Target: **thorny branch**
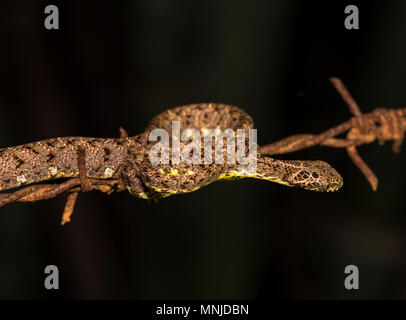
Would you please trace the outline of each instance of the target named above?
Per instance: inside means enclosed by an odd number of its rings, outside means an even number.
[[[288,153],[304,149],[318,145],[339,148],[346,148],[348,154],[351,159],[364,175],[375,192],[378,186],[378,180],[374,173],[363,160],[358,153],[356,147],[374,142],[376,139],[381,146],[385,141],[394,141],[392,148],[395,153],[400,153],[406,129],[406,108],[398,109],[389,109],[379,108],[368,114],[362,114],[359,107],[339,78],[331,78],[330,80],[340,94],[354,116],[353,118],[341,124],[329,129],[318,135],[308,134],[299,134],[288,137],[274,143],[263,146],[260,149],[262,154],[272,155]],[[346,132],[347,132],[346,138],[334,138]]]
[[[392,149],[396,153],[400,152],[406,129],[406,108],[398,109],[389,109],[379,108],[368,114],[363,114],[358,105],[339,78],[330,78],[331,82],[339,93],[353,115],[350,119],[317,135],[311,134],[297,134],[259,148],[263,155],[279,155],[309,148],[317,145],[338,148],[346,148],[348,155],[365,176],[374,191],[378,188],[378,180],[373,172],[359,155],[356,148],[364,144],[368,144],[377,140],[381,145],[386,141],[393,141]],[[109,194],[115,191],[122,191],[126,189],[126,185],[122,179],[111,180],[105,179],[91,179],[86,176],[85,152],[80,147],[77,151],[78,158],[79,178],[72,178],[61,183],[49,184],[40,184],[28,186],[13,192],[0,194],[0,207],[11,202],[32,202],[52,198],[62,193],[69,193],[63,214],[61,224],[69,223],[79,192],[97,190]],[[120,135],[123,139],[128,136],[124,129],[120,127]],[[346,137],[341,139],[336,137],[346,133]]]

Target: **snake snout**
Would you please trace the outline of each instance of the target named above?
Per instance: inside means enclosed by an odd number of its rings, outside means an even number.
[[[340,190],[343,185],[343,180],[340,175],[335,182],[331,182],[326,191],[329,192],[334,192]]]
[[[320,180],[320,191],[329,192],[334,192],[339,190],[343,185],[343,180],[341,176],[332,166],[325,162],[319,161],[320,162],[318,166],[321,172],[320,175],[321,179]]]

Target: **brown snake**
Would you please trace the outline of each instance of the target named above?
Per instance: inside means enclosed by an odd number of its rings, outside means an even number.
[[[172,139],[172,121],[179,121],[181,133],[188,128],[193,128],[204,137],[209,129],[231,130],[235,133],[239,129],[249,130],[253,128],[253,120],[244,110],[233,106],[213,103],[205,103],[178,107],[166,110],[153,118],[144,132],[133,137],[111,138],[94,138],[70,137],[49,139],[9,148],[0,149],[0,191],[59,178],[72,178],[80,175],[78,154],[83,153],[85,160],[85,177],[92,179],[121,179],[131,194],[143,199],[157,199],[171,195],[195,191],[212,182],[224,179],[257,178],[303,189],[326,192],[339,190],[343,184],[341,176],[327,163],[323,161],[293,160],[279,160],[256,153],[256,172],[247,172],[246,164],[234,163],[175,163],[171,157],[168,164],[151,164],[150,152],[157,141],[150,141],[150,136],[154,129],[165,129]],[[191,141],[180,141],[180,148],[185,147]],[[214,157],[217,151],[213,148],[210,151]],[[168,153],[174,152],[170,145]]]

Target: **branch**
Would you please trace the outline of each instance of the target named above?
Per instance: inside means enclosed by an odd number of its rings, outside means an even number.
[[[299,134],[288,137],[267,145],[260,147],[261,153],[267,155],[277,155],[301,150],[318,145],[337,148],[346,148],[348,154],[352,160],[365,176],[374,191],[378,188],[378,180],[373,172],[359,155],[356,148],[358,146],[371,143],[378,140],[381,145],[386,141],[394,141],[392,148],[395,153],[400,153],[406,129],[406,108],[400,109],[389,109],[379,108],[368,114],[362,114],[358,105],[340,79],[336,78],[331,78],[330,80],[349,108],[354,117],[349,120],[326,131],[318,135],[308,134]],[[336,138],[336,137],[347,132],[346,138]]]

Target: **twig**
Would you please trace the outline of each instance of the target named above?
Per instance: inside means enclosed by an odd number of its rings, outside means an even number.
[[[66,223],[71,221],[70,218],[73,212],[74,207],[78,196],[78,192],[73,192],[69,194],[68,195],[67,200],[65,206],[62,218],[61,225],[63,225]]]
[[[318,145],[339,148],[346,148],[348,154],[352,160],[364,175],[370,184],[373,190],[376,190],[378,185],[378,179],[372,171],[359,155],[356,147],[364,144],[368,144],[378,140],[381,145],[386,141],[394,141],[392,149],[396,154],[400,152],[406,129],[406,108],[393,110],[379,108],[368,114],[362,114],[358,105],[339,78],[331,78],[330,80],[349,108],[354,117],[349,120],[318,135],[306,134],[299,134],[288,137],[274,143],[263,146],[260,149],[261,153],[271,155],[282,154],[297,151]],[[347,138],[334,138],[346,132],[347,132]]]

